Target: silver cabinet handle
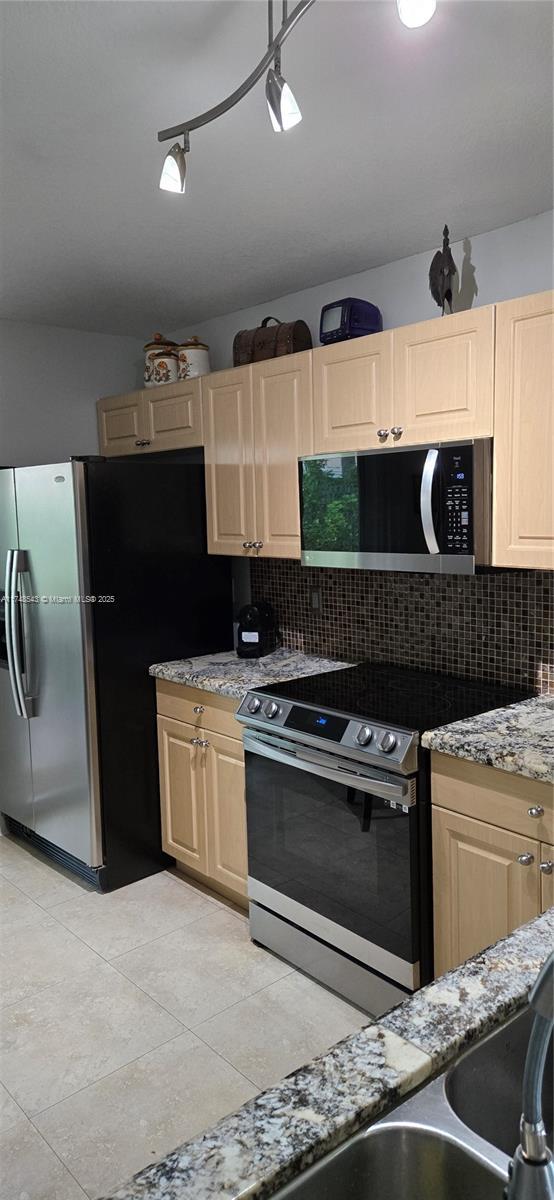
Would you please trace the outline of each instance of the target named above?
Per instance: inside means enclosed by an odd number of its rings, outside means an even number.
[[[148,446],[151,444],[150,440],[146,439],[139,439],[135,441],[135,445],[138,447],[143,447]]]
[[[542,873],[546,875],[551,875],[554,870],[554,862],[551,860],[545,860],[539,864],[539,868]]]
[[[535,859],[533,854],[529,852],[523,852],[517,856],[516,860],[519,865],[526,866],[530,866],[534,863]]]
[[[402,426],[392,426],[391,431],[393,437],[398,438],[403,434],[404,430]]]
[[[420,492],[420,513],[424,536],[429,554],[440,554],[433,521],[432,504],[432,491],[434,474],[438,458],[438,450],[433,448],[428,450],[426,457],[421,479]]]
[[[543,806],[539,805],[534,805],[528,809],[528,814],[530,817],[538,819],[544,816],[544,810]]]
[[[191,745],[203,748],[209,747],[210,743],[205,739],[197,737],[193,737],[190,741]]]
[[[263,548],[264,543],[260,540],[257,540],[252,543],[252,548],[258,551]]]
[[[390,431],[388,428],[382,428],[377,430],[377,437],[382,440],[388,438]]]
[[[205,710],[204,706],[202,705],[195,705],[192,711],[196,714],[203,714]]]
[[[247,550],[252,549],[253,547],[253,542],[251,541],[244,541],[243,544],[243,548]]]

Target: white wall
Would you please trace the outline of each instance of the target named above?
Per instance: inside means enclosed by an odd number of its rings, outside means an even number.
[[[231,366],[233,337],[239,329],[256,327],[267,314],[286,321],[303,318],[311,328],[314,347],[319,344],[319,317],[323,304],[348,296],[361,297],[375,303],[382,311],[385,329],[430,318],[440,313],[428,289],[428,271],[433,251],[429,251],[295,293],[264,301],[252,307],[216,317],[192,327],[175,331],[170,336],[177,340],[196,333],[209,343],[212,370]],[[472,238],[469,245],[458,241],[452,248],[459,275],[459,294],[456,305],[458,309],[487,304],[549,289],[553,286],[553,212],[548,212]],[[273,252],[269,241],[267,297],[271,297],[271,257]],[[476,297],[472,285],[473,274],[478,288]]]
[[[72,455],[98,453],[95,401],[101,395],[128,391],[140,386],[143,366],[142,342],[135,338],[83,332],[55,327],[4,320],[0,320],[0,465],[20,465],[64,461]]]

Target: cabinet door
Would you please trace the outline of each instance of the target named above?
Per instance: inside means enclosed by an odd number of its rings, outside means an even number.
[[[376,433],[380,429],[389,430],[392,424],[392,333],[384,332],[323,347],[313,350],[314,440],[314,453],[322,453],[376,448],[387,443],[387,438],[380,440]]]
[[[437,441],[453,441],[493,435],[494,305],[395,329],[393,333],[394,375],[393,413],[395,426],[403,431],[396,439],[397,445],[416,444]]]
[[[207,775],[206,779],[207,789],[208,863],[207,872],[210,878],[246,897],[247,891],[247,853],[246,828],[244,752],[240,741],[207,731],[205,735],[210,744],[206,754]]]
[[[252,369],[256,521],[256,539],[264,543],[259,551],[261,557],[300,558],[300,516],[298,459],[301,455],[313,453],[312,352],[280,357],[255,364]]]
[[[243,556],[251,552],[244,548],[243,542],[256,540],[254,483],[252,412],[252,390],[251,367],[245,367],[216,373],[202,378],[202,399],[205,453],[208,552]]]
[[[542,843],[540,848],[541,852],[541,862],[540,866],[541,874],[541,913],[554,905],[554,846],[546,843]]]
[[[537,915],[540,910],[539,858],[540,843],[473,819],[433,806],[433,864],[435,955],[435,976],[439,975],[457,965]],[[531,856],[528,866],[517,860],[523,855]]]
[[[554,499],[552,465],[553,424],[554,293],[546,292],[497,305],[494,447],[493,544],[493,564],[499,566],[530,568],[552,568],[554,564]]]
[[[175,857],[178,861],[205,874],[207,869],[205,805],[205,750],[192,745],[192,739],[201,735],[193,726],[161,716],[157,716],[160,780],[162,842],[164,850]]]
[[[102,398],[97,403],[100,453],[107,456],[135,454],[143,452],[142,441],[147,438],[141,391],[127,394]]]
[[[146,389],[142,394],[145,413],[147,449],[157,451],[202,446],[201,389],[201,379],[195,378],[177,383]]]

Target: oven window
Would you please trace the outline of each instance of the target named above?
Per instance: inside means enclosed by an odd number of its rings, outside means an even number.
[[[246,768],[248,867],[250,876],[365,939],[412,963],[419,959],[417,907],[417,821],[415,808],[406,814],[388,807],[385,800],[247,751]]]

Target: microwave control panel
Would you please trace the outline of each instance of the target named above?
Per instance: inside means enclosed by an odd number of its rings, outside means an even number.
[[[472,504],[473,496],[471,456],[460,448],[457,453],[452,453],[445,464],[444,499],[446,513],[445,550],[447,554],[473,554],[473,536],[472,525],[473,519]]]

